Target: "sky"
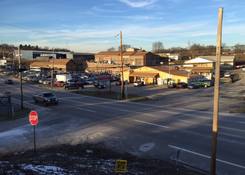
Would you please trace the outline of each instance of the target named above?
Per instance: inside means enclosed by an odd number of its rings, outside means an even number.
[[[191,44],[198,43],[207,45],[211,44],[215,45],[216,41],[218,14],[218,8],[223,6],[224,10],[223,35],[223,41],[226,45],[243,44],[245,39],[245,4],[245,0],[0,0],[0,43],[16,44],[27,44],[43,46],[65,48],[82,52],[96,52],[106,50],[111,47],[117,48],[119,44],[119,39],[117,35],[121,30],[123,33],[123,43],[150,51],[152,48],[152,42],[161,41],[165,48],[174,47],[186,47]]]

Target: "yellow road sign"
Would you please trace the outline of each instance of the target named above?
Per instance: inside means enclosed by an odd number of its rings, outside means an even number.
[[[118,173],[126,173],[127,171],[127,160],[116,160],[115,168],[115,172]]]

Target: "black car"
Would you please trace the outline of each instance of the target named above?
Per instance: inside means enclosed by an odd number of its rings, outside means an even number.
[[[168,88],[176,88],[177,84],[175,83],[170,83],[169,85],[168,83]]]
[[[9,79],[7,79],[6,81],[5,79],[5,84],[13,84],[13,80]]]
[[[183,82],[180,82],[176,84],[176,88],[187,88],[188,86],[188,84]]]
[[[34,99],[35,103],[41,103],[45,105],[54,104],[58,105],[56,104],[58,104],[58,100],[54,93],[46,92],[41,94],[35,95],[33,97],[33,101]]]
[[[103,89],[106,88],[106,85],[98,81],[95,81],[94,84],[95,87],[99,89]]]
[[[78,89],[81,87],[76,83],[69,83],[65,85],[65,89],[69,90],[72,89]]]

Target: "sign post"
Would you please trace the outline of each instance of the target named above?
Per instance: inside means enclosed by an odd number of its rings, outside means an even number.
[[[33,127],[33,137],[34,135],[33,139],[34,153],[36,153],[36,133],[35,128],[36,130],[36,126],[38,123],[38,113],[35,111],[31,111],[29,114],[29,121],[30,123]]]
[[[115,172],[118,173],[126,173],[127,171],[127,160],[116,160],[115,168]]]

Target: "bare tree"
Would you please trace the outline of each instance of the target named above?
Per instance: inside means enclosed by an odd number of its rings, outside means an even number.
[[[125,51],[129,48],[131,48],[131,45],[127,44],[123,44],[122,47],[122,51]],[[117,49],[120,50],[120,47]]]
[[[155,42],[153,42],[152,47],[152,52],[157,53],[159,53],[163,51],[164,50],[163,43],[159,41]]]
[[[113,47],[112,47],[108,49],[106,50],[108,51],[113,51],[117,50]]]

